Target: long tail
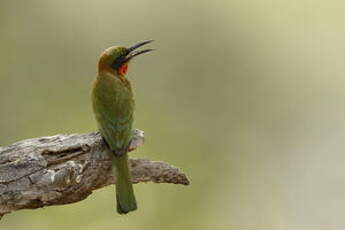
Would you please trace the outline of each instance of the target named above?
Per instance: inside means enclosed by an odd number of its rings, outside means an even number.
[[[116,190],[117,208],[117,212],[120,214],[127,214],[128,212],[136,210],[137,208],[136,200],[134,194],[133,187],[129,170],[128,161],[128,155],[126,152],[124,155],[118,156],[113,157],[113,170],[115,174],[116,178]]]

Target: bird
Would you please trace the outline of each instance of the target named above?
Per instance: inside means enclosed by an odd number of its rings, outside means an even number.
[[[117,211],[120,214],[126,214],[137,209],[137,204],[134,193],[128,162],[128,154],[132,131],[134,116],[135,102],[131,83],[126,76],[129,62],[136,56],[153,51],[153,49],[145,49],[137,51],[138,48],[143,46],[152,42],[154,40],[147,40],[128,47],[124,46],[113,46],[106,49],[101,55],[98,62],[98,66],[97,75],[92,87],[91,94],[91,98],[93,110],[98,126],[99,131],[112,153],[112,168],[116,181],[116,189]]]

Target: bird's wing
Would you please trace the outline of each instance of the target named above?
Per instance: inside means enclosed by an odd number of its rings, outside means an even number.
[[[114,110],[107,110],[107,112],[103,111],[97,115],[101,117],[99,124],[100,131],[110,147],[114,151],[123,151],[127,150],[131,137],[132,126],[133,120],[133,113],[131,112],[125,115],[114,112]]]

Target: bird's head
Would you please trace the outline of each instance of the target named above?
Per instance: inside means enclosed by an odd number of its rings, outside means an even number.
[[[144,45],[152,42],[154,40],[150,40],[142,42],[141,42],[129,47],[115,46],[110,47],[103,52],[100,57],[98,64],[98,71],[101,72],[110,72],[116,74],[114,75],[122,76],[126,75],[128,68],[128,64],[131,59],[138,55],[152,51],[154,49],[146,49],[139,51],[134,52],[138,48]]]

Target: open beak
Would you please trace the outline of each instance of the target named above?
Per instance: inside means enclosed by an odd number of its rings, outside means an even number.
[[[153,40],[148,40],[136,44],[127,48],[128,52],[124,57],[124,55],[119,57],[113,62],[111,66],[115,69],[119,68],[122,64],[129,62],[132,58],[141,54],[153,51],[155,49],[145,49],[140,51],[134,52],[136,49],[140,47],[149,43],[153,42]]]
[[[132,51],[134,51],[140,47],[144,45],[148,44],[154,41],[155,40],[148,40],[146,41],[140,42],[132,46],[128,47],[128,50],[129,52],[126,57],[125,62],[127,62],[129,61],[136,56],[138,56],[138,55],[153,51],[155,49],[145,49],[140,51],[134,52]]]

